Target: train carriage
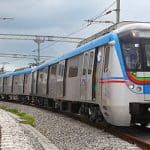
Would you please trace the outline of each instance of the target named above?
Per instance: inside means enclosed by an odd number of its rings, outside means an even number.
[[[12,85],[12,95],[18,97],[18,98],[20,101],[31,94],[31,81],[30,83],[31,79],[30,80],[31,76],[31,69],[27,69],[25,70],[17,71],[11,74],[12,78],[13,76]]]
[[[25,82],[25,76],[29,76],[30,72],[31,74],[31,69],[26,69],[28,70],[23,70],[9,73],[3,74],[5,75],[0,75],[0,79],[3,84],[3,86],[1,90],[2,91],[4,92],[0,93],[4,95],[4,97],[11,99],[16,96],[17,98],[19,97],[20,99],[24,97],[25,96],[29,96],[31,93],[31,84],[30,80],[27,80],[27,78]]]
[[[150,122],[150,73],[149,74],[150,66],[150,24],[147,23],[124,22],[113,26],[104,31],[99,34],[95,35],[88,40],[82,41],[80,46],[73,51],[63,56],[38,66],[32,70],[32,74],[24,72],[21,73],[24,77],[23,81],[18,81],[24,84],[24,92],[27,90],[32,93],[32,101],[43,106],[56,108],[62,111],[77,113],[94,121],[100,120],[104,118],[108,123],[119,126],[129,126],[135,123],[140,123],[144,126]],[[13,94],[6,91],[10,88],[7,88],[8,84],[6,79],[8,78],[12,84],[12,76],[16,79],[17,73],[11,76],[5,75],[1,75],[0,78],[4,77],[4,84],[3,90],[5,94]],[[32,86],[27,87],[26,82],[32,82]],[[27,73],[31,77],[27,79]],[[17,90],[20,93],[14,93],[20,95],[21,93]],[[0,88],[2,83],[0,81]]]

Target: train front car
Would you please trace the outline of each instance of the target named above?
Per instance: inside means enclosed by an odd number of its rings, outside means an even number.
[[[124,66],[122,66],[122,67],[124,71],[124,78],[126,81],[126,87],[123,93],[122,94],[120,90],[120,93],[123,99],[123,103],[126,104],[129,109],[123,112],[121,112],[125,114],[128,113],[127,118],[125,125],[130,125],[135,123],[139,123],[144,126],[150,123],[150,24],[146,23],[134,23],[136,24],[127,25],[118,29],[117,33],[119,38],[121,52],[123,57],[122,56]]]

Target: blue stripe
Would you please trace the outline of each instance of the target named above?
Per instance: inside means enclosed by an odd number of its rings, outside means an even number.
[[[1,74],[0,77],[1,78],[5,77],[14,76],[25,74],[30,74],[32,70],[33,69],[25,69],[27,70],[22,70],[14,72],[7,73],[5,74]]]
[[[145,85],[144,84],[143,89],[144,94],[150,94],[150,85]]]
[[[92,41],[80,47],[69,53],[58,58],[48,62],[39,66],[32,70],[34,71],[31,72],[34,72],[38,70],[42,69],[49,66],[50,65],[57,63],[66,59],[68,59],[72,57],[80,54],[95,48],[106,44],[112,41],[115,41],[115,47],[116,51],[119,61],[123,75],[123,78],[122,79],[128,80],[128,78],[124,65],[125,67],[122,54],[120,46],[118,37],[116,33],[110,33],[106,35]]]
[[[57,63],[66,59],[68,59],[72,57],[80,54],[95,48],[99,46],[105,45],[106,44],[110,42],[111,41],[113,41],[115,36],[114,37],[114,33],[110,33],[106,35],[92,41],[86,44],[81,46],[82,47],[77,48],[71,52],[58,58],[48,62],[39,66],[32,70],[34,71],[31,72],[34,72],[38,70],[42,69],[50,65]]]
[[[120,45],[118,37],[115,33],[113,36],[114,36],[115,42],[115,49],[116,49],[119,60],[119,61],[123,75],[124,79],[127,80],[129,79],[126,72],[125,65],[124,63],[122,54]]]
[[[121,79],[128,79],[125,69],[123,60],[123,56],[122,55],[120,46],[118,37],[116,33],[110,33],[106,35],[92,41],[82,46],[67,54],[57,58],[58,59],[56,59],[49,61],[48,62],[41,65],[32,70],[30,69],[27,71],[24,70],[15,72],[2,75],[0,75],[0,77],[6,77],[16,75],[22,74],[26,74],[37,71],[37,70],[44,69],[44,68],[49,66],[50,65],[57,63],[66,59],[68,59],[72,57],[80,54],[95,48],[106,44],[112,41],[115,41],[115,47],[116,51],[119,61],[123,75],[123,78]]]

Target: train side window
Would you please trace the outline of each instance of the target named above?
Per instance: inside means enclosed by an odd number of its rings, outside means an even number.
[[[63,77],[64,76],[64,72],[65,66],[63,65],[61,65],[61,76]]]
[[[83,69],[83,73],[81,74],[86,75],[87,73],[88,61],[89,57],[87,53],[84,55],[84,58]]]
[[[57,82],[61,81],[62,82],[63,81],[64,71],[64,63],[63,62],[59,62],[61,63],[57,65]]]
[[[16,75],[14,78],[15,79],[13,79],[15,84],[18,84],[18,80]]]
[[[104,68],[104,72],[107,72],[108,71],[109,59],[110,51],[110,47],[107,46],[105,49],[105,59]]]
[[[59,64],[58,69],[58,76],[63,77],[64,73],[64,64]]]
[[[6,78],[4,78],[4,85],[7,84]]]
[[[79,57],[77,56],[72,58],[69,60],[69,72],[68,77],[77,77],[78,75],[78,67],[79,63],[78,65],[79,61]]]
[[[57,65],[53,65],[52,67],[51,65],[51,72],[50,77],[51,79],[55,79],[56,77],[56,73]]]
[[[36,80],[36,73],[34,71],[33,76],[33,81],[35,84]]]
[[[29,83],[28,82],[28,75],[25,75],[25,84]]]
[[[92,72],[93,65],[94,59],[94,52],[90,52],[89,61],[88,74],[91,74]]]
[[[9,83],[9,78],[7,76],[6,81],[7,86]]]
[[[41,73],[40,76],[41,82],[43,82],[43,73]]]
[[[58,76],[61,76],[61,64],[59,64],[58,67]]]

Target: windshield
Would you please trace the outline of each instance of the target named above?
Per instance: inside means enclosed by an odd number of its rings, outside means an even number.
[[[139,49],[140,51],[139,43],[122,43],[122,48],[125,62],[126,66],[127,69],[129,70],[133,70],[137,69],[135,70],[139,69],[137,70],[141,69],[140,53]]]
[[[150,71],[150,36],[145,38],[146,37],[136,37],[133,33],[132,31],[121,34],[120,33],[119,37],[121,48],[124,60],[125,66],[127,71]]]
[[[143,47],[145,54],[145,58],[144,56],[145,60],[144,58],[145,69],[150,71],[149,69],[150,67],[150,40],[149,42],[145,42],[147,43],[143,42]]]

